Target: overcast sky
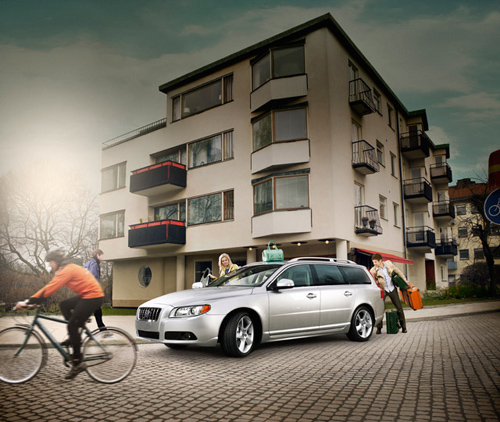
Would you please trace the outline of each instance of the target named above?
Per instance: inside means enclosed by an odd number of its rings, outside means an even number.
[[[435,144],[450,143],[453,179],[486,175],[489,154],[500,147],[500,2],[496,0],[304,0],[253,1],[219,0],[0,0],[0,174],[37,159],[54,159],[76,168],[97,193],[100,189],[100,167],[102,142],[165,117],[166,96],[158,91],[159,86],[177,77],[328,12],[333,16],[409,110],[426,109],[430,127],[429,136]]]

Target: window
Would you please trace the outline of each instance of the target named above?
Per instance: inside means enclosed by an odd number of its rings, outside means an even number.
[[[472,203],[471,202],[470,208],[471,208],[470,212],[473,214],[478,214],[480,213],[476,205]]]
[[[468,236],[468,231],[467,227],[459,227],[458,230],[458,237],[461,238],[467,238]]]
[[[226,160],[233,158],[234,158],[233,147],[233,138],[234,138],[233,134],[233,130],[222,133],[224,134],[223,135],[223,159]]]
[[[484,250],[481,248],[475,248],[474,251],[474,259],[479,260],[485,259],[484,258]]]
[[[387,198],[381,195],[379,195],[379,209],[380,217],[384,219],[386,219],[388,218],[387,213]]]
[[[277,210],[304,208],[309,208],[308,175],[301,175],[299,176],[277,176],[254,185],[254,213],[255,215],[270,211]]]
[[[218,79],[207,84],[172,98],[172,120],[176,121],[204,111],[228,102],[233,101],[233,92],[232,88],[233,82],[233,75],[229,75]]]
[[[124,211],[117,212],[101,215],[100,220],[100,239],[107,239],[119,237],[124,237]]]
[[[269,145],[273,142],[307,139],[307,129],[306,108],[298,108],[289,110],[275,111],[261,118],[253,123],[254,151]]]
[[[393,202],[394,220],[394,225],[398,227],[399,227],[399,215],[400,213],[399,208],[399,204]]]
[[[466,205],[464,204],[460,205],[456,205],[456,215],[466,215]]]
[[[393,128],[394,129],[393,125],[394,121],[394,117],[393,115],[394,109],[388,104],[387,103],[388,115],[388,123],[389,127]]]
[[[337,266],[327,265],[314,265],[314,269],[317,275],[318,285],[338,285],[347,284],[342,274]]]
[[[193,225],[214,222],[222,220],[222,195],[220,193],[210,195],[194,198],[188,200],[188,225]]]
[[[159,163],[167,161],[170,161],[186,165],[187,163],[186,159],[187,155],[186,145],[182,145],[184,146],[179,147],[157,154],[154,158],[155,163]]]
[[[235,191],[231,190],[223,193],[224,199],[224,220],[233,220],[234,218],[234,192]]]
[[[345,277],[350,284],[371,284],[370,278],[365,271],[359,268],[347,267],[342,266],[340,268]]]
[[[380,115],[381,112],[380,106],[381,102],[381,97],[380,93],[373,89],[373,98],[375,109]]]
[[[309,265],[299,265],[301,266],[296,266],[289,268],[282,273],[277,279],[277,281],[284,279],[291,279],[294,283],[295,287],[302,287],[311,285],[313,280],[311,272]]]
[[[125,187],[126,181],[126,164],[125,162],[103,169],[102,171],[101,192],[106,192],[119,189]]]
[[[397,162],[396,155],[391,152],[390,154],[391,166],[391,175],[395,177],[397,177]]]
[[[175,220],[179,221],[186,222],[186,201],[181,202],[167,205],[155,208],[155,221],[164,220]]]
[[[256,89],[272,78],[277,78],[305,74],[304,45],[290,46],[272,49],[265,55],[257,60],[252,66],[253,89]]]
[[[212,261],[195,261],[195,280],[193,281],[197,282],[201,280],[202,275],[207,268],[210,269],[210,270],[212,274]],[[218,276],[218,272],[216,275]]]
[[[151,281],[152,277],[152,272],[149,266],[142,266],[139,271],[138,276],[138,281],[140,286],[144,288],[148,287]]]
[[[352,121],[352,142],[356,142],[360,140],[362,140],[362,128],[360,124],[353,120]]]
[[[377,141],[377,159],[380,164],[384,166],[385,166],[384,153],[384,146],[381,142]]]
[[[472,231],[472,236],[480,236],[482,232],[482,226],[480,225],[473,225],[472,228],[471,233]]]
[[[220,134],[189,144],[189,168],[194,168],[215,162],[222,161],[222,151],[221,147],[222,137]]]
[[[460,260],[468,260],[469,258],[469,250],[467,249],[461,249],[459,252],[459,256]]]

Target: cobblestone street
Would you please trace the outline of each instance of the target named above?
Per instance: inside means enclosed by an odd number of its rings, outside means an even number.
[[[368,343],[353,343],[343,335],[263,345],[245,359],[226,358],[219,349],[198,349],[172,350],[158,344],[140,344],[137,366],[131,376],[120,383],[111,385],[97,384],[83,372],[73,381],[64,380],[65,368],[58,354],[50,350],[47,366],[29,383],[18,385],[0,384],[0,420],[5,421],[240,421],[385,421],[486,421],[497,422],[500,418],[500,312],[408,322],[408,334],[387,335],[384,327],[383,335],[374,335]]]

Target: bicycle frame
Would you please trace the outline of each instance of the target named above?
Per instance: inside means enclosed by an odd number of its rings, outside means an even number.
[[[64,319],[46,315],[40,314],[38,307],[37,309],[34,318],[31,324],[16,324],[19,326],[23,326],[28,328],[28,335],[16,354],[17,355],[25,347],[28,340],[32,333],[35,332],[35,327],[39,328],[40,330],[61,355],[63,356],[66,361],[70,361],[71,357],[40,320],[43,319],[60,323],[66,324],[69,322]],[[100,360],[107,360],[110,358],[108,353],[102,345],[85,324],[80,329],[80,335],[83,332],[97,344],[101,349],[103,353],[102,355],[96,355],[88,358],[84,358],[83,361],[86,362]]]

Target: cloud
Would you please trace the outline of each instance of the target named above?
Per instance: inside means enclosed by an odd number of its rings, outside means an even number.
[[[456,96],[449,98],[442,103],[437,105],[437,107],[446,108],[453,108],[461,110],[465,110],[468,112],[462,113],[462,119],[478,124],[484,122],[490,122],[496,119],[500,118],[500,100],[498,94],[483,92],[479,92],[466,95]]]

